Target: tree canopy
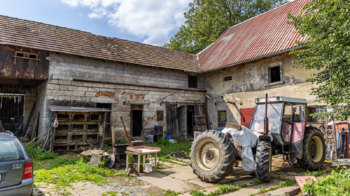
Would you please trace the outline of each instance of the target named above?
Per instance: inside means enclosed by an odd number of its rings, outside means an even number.
[[[193,2],[189,4],[190,8],[184,15],[186,20],[184,25],[182,25],[177,33],[163,47],[167,48],[195,54],[199,52],[217,40],[222,33],[228,28],[234,25],[244,21],[259,14],[263,13],[286,2],[288,0],[193,0]]]
[[[297,44],[303,48],[290,52],[299,56],[300,60],[294,62],[300,64],[294,67],[305,69],[316,69],[319,71],[306,80],[318,86],[313,88],[311,94],[316,95],[317,101],[321,101],[327,104],[331,111],[323,114],[314,115],[319,117],[326,116],[333,116],[337,119],[347,119],[350,115],[350,93],[349,89],[350,81],[350,1],[346,0],[313,0],[304,7],[300,15],[295,17],[289,13],[290,23],[294,25],[301,35],[309,37],[304,41],[298,41]]]

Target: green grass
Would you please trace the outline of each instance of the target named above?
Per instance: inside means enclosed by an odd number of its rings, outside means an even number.
[[[303,189],[304,192],[308,192],[308,194],[312,196],[315,195],[335,195],[350,196],[350,170],[345,167],[338,172],[334,170],[333,169],[331,175],[330,175],[323,177],[318,178],[316,182],[313,182],[310,186],[307,182],[304,186]]]
[[[32,160],[37,161],[45,160],[49,159],[53,159],[58,157],[58,154],[53,152],[49,152],[39,147],[39,145],[44,141],[40,140],[42,141],[34,142],[33,142],[25,146],[25,148],[28,154],[31,158]]]
[[[191,142],[183,142],[178,140],[178,142],[173,144],[173,143],[170,142],[163,138],[159,138],[159,139],[157,143],[150,143],[146,146],[157,147],[161,148],[161,151],[156,155],[160,158],[169,155],[171,156],[173,152],[178,151],[184,150],[186,152],[184,153],[190,154],[189,149],[191,146]]]
[[[68,186],[72,183],[85,180],[97,184],[106,183],[109,176],[114,176],[117,172],[105,168],[101,168],[94,166],[90,166],[83,157],[74,165],[68,165],[60,166],[50,170],[41,169],[34,171],[34,182],[37,183],[39,182],[56,184],[56,186]]]
[[[191,192],[192,196],[216,196],[235,191],[241,188],[247,187],[247,185],[246,184],[238,185],[232,186],[234,185],[221,184],[223,185],[218,185],[219,188],[218,189],[207,194],[199,190],[192,190]]]
[[[331,170],[328,170],[324,171],[315,171],[311,172],[307,171],[305,174],[305,176],[315,176],[316,177],[321,175],[326,174],[331,172]]]
[[[79,161],[79,158],[73,158],[69,159],[58,157],[55,158],[50,160],[38,161],[33,161],[34,171],[36,170],[43,169],[49,169],[47,170],[53,169],[60,166],[75,164]]]
[[[265,188],[263,185],[258,192],[254,194],[251,194],[251,196],[258,194],[260,194],[270,191],[289,186],[293,185],[297,182],[294,180],[286,179],[286,178],[278,176],[279,177],[272,177],[272,180],[276,180],[283,181],[279,183],[279,185],[268,187],[270,188]],[[254,185],[255,183],[255,178],[254,180]]]
[[[263,181],[259,180],[261,179],[255,178],[254,179],[254,185],[258,185],[263,183]]]

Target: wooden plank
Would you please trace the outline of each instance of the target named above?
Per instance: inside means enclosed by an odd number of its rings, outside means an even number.
[[[37,127],[40,114],[40,112],[37,112],[36,118],[35,119],[35,123],[31,136],[30,140],[32,140],[34,138],[34,134],[36,131]]]
[[[29,117],[27,121],[27,123],[25,127],[24,132],[23,131],[22,136],[24,136],[26,130],[27,130],[30,123],[30,121],[33,115],[34,109],[36,105],[36,101],[35,101],[32,107]]]
[[[237,130],[241,130],[241,125],[236,124],[232,123],[228,123],[227,121],[226,126],[226,128],[232,128]]]
[[[131,144],[127,131],[122,117],[120,117],[122,124],[125,135],[129,146],[131,146]]]

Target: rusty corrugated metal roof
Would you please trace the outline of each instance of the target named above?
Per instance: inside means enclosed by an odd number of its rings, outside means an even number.
[[[15,18],[0,15],[0,44],[17,46],[35,49],[81,56],[120,62],[130,63],[154,67],[167,68],[194,72],[198,72],[198,63],[196,55],[141,43],[97,35],[90,33],[72,29],[31,21]]]
[[[296,47],[295,42],[297,40],[302,40],[306,37],[301,37],[293,25],[287,24],[288,19],[286,14],[290,13],[294,15],[298,15],[302,9],[310,0],[296,0],[294,1],[269,11],[231,27],[224,32],[218,39],[218,40],[197,55],[201,69],[201,71],[207,71],[224,67],[260,57]]]

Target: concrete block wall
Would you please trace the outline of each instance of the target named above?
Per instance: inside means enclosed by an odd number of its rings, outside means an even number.
[[[166,105],[161,103],[162,101],[175,102],[204,101],[204,93],[196,91],[180,90],[150,87],[140,87],[135,85],[150,85],[161,87],[166,87],[187,89],[188,85],[188,74],[184,72],[164,69],[151,68],[129,64],[116,63],[67,55],[53,55],[49,71],[50,78],[46,87],[46,104],[45,115],[49,110],[46,105],[54,105],[96,107],[96,103],[109,103],[112,105],[111,126],[116,132],[116,139],[125,138],[120,118],[122,116],[127,129],[130,135],[131,121],[131,104],[143,105],[143,127],[146,135],[153,129],[155,125],[162,125],[164,132],[166,127]],[[134,85],[106,84],[94,82],[83,82],[73,81],[73,79],[78,79],[98,81],[121,82]],[[157,121],[157,110],[164,111],[164,116],[163,121]],[[204,88],[204,83],[199,81],[199,88]]]

